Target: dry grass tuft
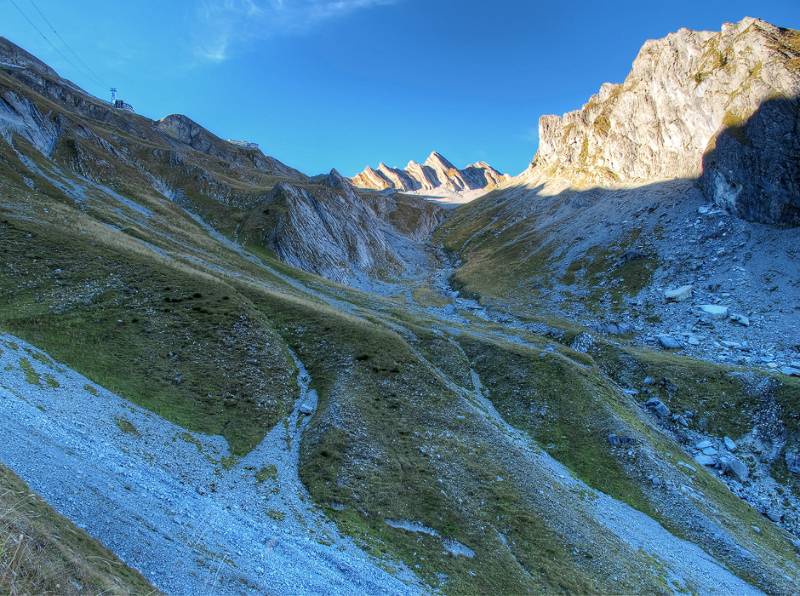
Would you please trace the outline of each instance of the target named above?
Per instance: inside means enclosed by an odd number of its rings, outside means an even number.
[[[152,594],[157,593],[143,577],[123,564],[110,552],[52,509],[39,497],[30,491],[24,483],[12,472],[0,465],[0,593],[12,595],[33,594]]]

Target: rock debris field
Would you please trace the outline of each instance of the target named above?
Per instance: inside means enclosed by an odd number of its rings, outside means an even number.
[[[158,589],[170,594],[235,593],[376,593],[409,594],[421,591],[414,575],[401,565],[375,560],[338,532],[335,526],[313,504],[297,475],[300,435],[316,405],[316,392],[308,389],[310,378],[297,359],[299,397],[289,418],[275,426],[257,448],[239,460],[230,458],[226,442],[220,437],[190,433],[96,385],[78,373],[50,360],[45,354],[13,336],[2,334],[0,338],[0,417],[3,423],[0,459],[57,509],[117,554],[126,563],[141,572]]]

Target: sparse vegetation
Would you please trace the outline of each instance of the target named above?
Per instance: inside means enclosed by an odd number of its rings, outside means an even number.
[[[133,423],[126,419],[121,417],[115,418],[115,422],[118,428],[123,432],[130,435],[138,437],[141,434]]]
[[[258,470],[255,477],[257,482],[260,483],[275,479],[277,476],[277,468],[273,463],[268,465],[264,466]]]
[[[140,575],[123,564],[110,552],[52,509],[7,468],[0,466],[0,590],[11,595],[34,594],[64,594],[103,593],[144,595],[156,592]]]
[[[28,359],[24,357],[20,359],[20,366],[24,373],[27,382],[33,385],[40,385],[41,378],[38,372],[34,368]]]

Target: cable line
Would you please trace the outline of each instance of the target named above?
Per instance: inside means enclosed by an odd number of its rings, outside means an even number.
[[[31,26],[50,46],[62,58],[69,64],[78,70],[82,69],[74,61],[57,47],[28,16],[20,7],[15,0],[9,0],[11,3],[22,16]]]
[[[83,67],[86,72],[101,86],[105,86],[104,82],[80,56],[64,38],[60,34],[55,28],[51,22],[39,7],[34,0],[28,0],[50,29],[66,48],[74,55],[77,60]]]

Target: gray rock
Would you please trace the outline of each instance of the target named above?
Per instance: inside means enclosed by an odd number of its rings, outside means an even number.
[[[766,100],[746,119],[725,127],[715,140],[714,148],[703,157],[703,174],[699,183],[706,196],[720,206],[744,219],[771,224],[800,225],[800,162],[797,158],[798,131],[796,127],[797,115],[800,111],[796,90],[790,97],[780,97]]]
[[[706,439],[703,439],[695,444],[695,448],[702,450],[713,446],[713,444],[710,440]]]
[[[731,475],[741,482],[746,481],[749,477],[749,468],[741,460],[731,455],[724,455],[719,460],[720,466],[723,472]]]
[[[313,406],[311,404],[307,403],[303,403],[300,407],[299,409],[300,413],[304,414],[305,415],[309,415],[313,414],[314,410]]]
[[[625,436],[621,436],[614,433],[608,434],[608,441],[611,446],[616,447],[623,447],[632,445],[636,443],[635,439],[630,437]]]
[[[735,451],[737,447],[737,445],[735,441],[726,435],[723,439],[726,448],[730,451]]]
[[[737,313],[730,313],[730,320],[743,326],[749,326],[750,324],[749,318],[747,316]]]
[[[685,285],[677,288],[669,289],[664,292],[664,296],[667,301],[680,302],[685,300],[692,296],[692,285]]]
[[[781,521],[783,517],[783,512],[779,508],[775,506],[771,506],[766,510],[765,515],[772,521],[776,523]]]
[[[800,449],[793,448],[787,450],[785,454],[785,460],[787,468],[792,474],[800,475]]]
[[[651,398],[645,402],[645,406],[649,409],[653,411],[659,418],[664,419],[668,418],[670,415],[670,411],[668,407],[661,400],[657,398]]]
[[[694,460],[699,464],[710,467],[717,465],[717,458],[710,456],[702,454],[698,454],[694,456]]]
[[[584,332],[579,333],[571,344],[571,348],[576,351],[582,353],[586,353],[590,351],[594,345],[594,339],[591,334]]]
[[[724,319],[729,315],[729,310],[727,306],[718,305],[712,304],[705,304],[699,306],[700,310],[714,319]]]
[[[658,335],[657,338],[658,341],[661,346],[666,349],[680,349],[684,346],[680,341],[668,335]]]
[[[714,447],[707,447],[702,450],[703,454],[711,456],[718,455],[718,450]]]
[[[779,372],[785,375],[790,376],[800,376],[800,369],[795,368],[790,366],[779,367]]]

